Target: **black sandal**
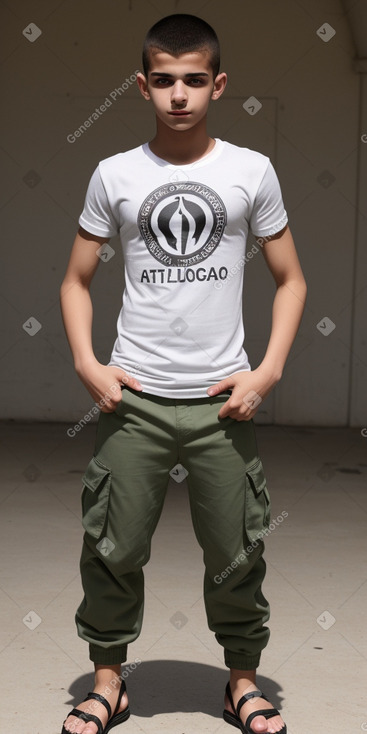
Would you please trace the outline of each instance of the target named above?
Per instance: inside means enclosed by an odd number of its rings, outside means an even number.
[[[251,723],[254,718],[261,715],[268,719],[278,715],[280,715],[278,710],[274,708],[268,709],[261,709],[253,712],[247,717],[245,725],[240,718],[240,710],[245,703],[252,698],[259,697],[269,701],[269,699],[259,690],[253,691],[241,697],[236,708],[234,704],[229,682],[226,687],[226,693],[234,713],[233,713],[224,708],[223,715],[223,719],[228,723],[240,729],[243,734],[256,734],[250,726]],[[277,734],[287,734],[287,728],[285,724]]]
[[[97,734],[107,734],[111,728],[126,721],[130,715],[129,705],[121,713],[116,713],[120,705],[121,699],[126,690],[125,680],[122,680],[117,703],[115,709],[114,713],[111,717],[112,712],[110,704],[102,695],[92,692],[88,693],[88,694],[84,701],[92,700],[93,699],[104,705],[108,713],[109,719],[104,729],[100,719],[92,714],[86,713],[79,709],[75,708],[70,712],[64,721],[61,734],[72,734],[63,726],[69,716],[74,716],[86,722],[94,722],[97,726]]]

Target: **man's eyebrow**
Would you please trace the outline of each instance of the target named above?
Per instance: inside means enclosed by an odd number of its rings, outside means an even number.
[[[190,73],[184,74],[184,77],[196,77],[194,78],[201,77],[208,77],[209,75],[208,73],[202,72],[198,72],[196,73]],[[151,76],[156,76],[168,78],[173,78],[174,75],[172,74],[161,72],[151,72]]]

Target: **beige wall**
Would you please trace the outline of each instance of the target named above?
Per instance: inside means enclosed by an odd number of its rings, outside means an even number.
[[[4,393],[2,417],[77,422],[94,404],[76,377],[60,318],[57,292],[64,273],[89,177],[100,159],[141,144],[155,132],[151,108],[142,99],[133,84],[73,143],[66,139],[141,65],[140,49],[145,30],[160,17],[171,12],[194,12],[215,26],[222,42],[222,65],[230,80],[225,97],[212,107],[209,130],[217,136],[271,155],[281,181],[285,203],[309,288],[308,302],[302,325],[280,385],[259,411],[257,421],[305,425],[366,425],[366,346],[364,336],[366,283],[360,244],[366,225],[366,179],[357,186],[362,166],[366,167],[367,145],[361,141],[361,133],[367,132],[367,108],[361,119],[360,88],[360,77],[353,69],[354,46],[340,0],[213,0],[209,1],[89,0],[32,2],[32,8],[22,0],[1,5],[1,23],[8,30],[1,51],[3,111],[0,156],[3,175],[0,193],[3,243],[3,327],[1,365]],[[114,338],[123,281],[123,264],[118,239],[113,240],[116,256],[100,266],[91,290],[95,298],[94,345],[99,360],[107,362]],[[253,367],[261,360],[269,334],[273,283],[260,254],[247,267],[245,305],[246,344]],[[264,105],[256,115],[250,116],[241,105],[252,94]],[[327,21],[337,33],[326,43],[315,32]],[[21,33],[32,22],[43,31],[33,43]],[[43,326],[33,337],[21,326],[34,316]],[[316,328],[326,316],[337,326],[327,337]]]

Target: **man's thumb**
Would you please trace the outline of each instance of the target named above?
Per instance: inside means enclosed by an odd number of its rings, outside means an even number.
[[[208,388],[207,392],[209,396],[214,396],[222,392],[232,386],[232,381],[228,378],[225,379]]]
[[[139,391],[143,389],[141,383],[134,377],[123,372],[118,368],[118,373],[116,376],[118,381],[122,387],[126,385],[130,387],[135,390],[139,390]]]

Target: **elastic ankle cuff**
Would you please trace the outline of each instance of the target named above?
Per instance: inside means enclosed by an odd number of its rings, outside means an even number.
[[[225,664],[228,668],[242,670],[253,670],[259,666],[260,662],[261,653],[251,656],[246,656],[240,653],[236,653],[225,649],[224,652],[224,660]]]
[[[124,663],[127,659],[127,645],[117,647],[107,648],[102,647],[94,644],[89,644],[89,654],[90,660],[97,664],[108,665],[116,665],[120,663]]]

